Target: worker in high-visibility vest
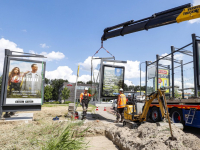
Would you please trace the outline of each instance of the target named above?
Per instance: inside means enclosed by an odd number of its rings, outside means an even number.
[[[127,101],[125,102],[131,102],[132,100],[131,93],[128,93]]]
[[[88,88],[86,87],[85,86],[84,93],[81,93],[80,96],[80,103],[83,109],[82,118],[82,120],[86,118],[88,106],[89,101],[89,97],[93,97],[96,93],[96,90],[95,93],[91,95],[92,94],[88,93]]]
[[[113,123],[118,123],[121,115],[121,121],[119,122],[123,122],[124,116],[124,108],[126,105],[126,97],[123,93],[123,89],[121,88],[120,88],[117,102],[117,117],[115,122]]]

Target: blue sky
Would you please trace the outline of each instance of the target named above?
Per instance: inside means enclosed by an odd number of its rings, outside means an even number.
[[[151,16],[152,14],[188,3],[196,4],[200,4],[200,0],[150,0],[137,1],[129,0],[124,1],[120,0],[80,0],[76,1],[68,0],[50,0],[46,1],[32,0],[27,1],[23,0],[12,1],[10,0],[1,1],[0,10],[0,48],[1,62],[0,71],[2,74],[3,58],[3,50],[7,48],[18,51],[31,52],[42,54],[48,57],[47,62],[47,70],[46,74],[48,78],[60,78],[67,79],[74,82],[78,64],[81,64],[80,76],[80,80],[86,81],[90,79],[90,58],[100,47],[100,41],[104,28],[131,20],[136,20]],[[108,51],[114,55],[117,60],[128,60],[126,76],[127,83],[139,84],[139,63],[148,60],[154,61],[157,53],[161,55],[170,52],[170,46],[173,45],[177,47],[181,47],[191,42],[191,34],[195,33],[200,36],[200,21],[188,22],[178,23],[151,29],[148,31],[142,31],[126,35],[123,37],[115,37],[104,42],[104,46]],[[104,57],[110,56],[102,50],[95,56]],[[142,74],[144,80],[144,65],[143,63]]]

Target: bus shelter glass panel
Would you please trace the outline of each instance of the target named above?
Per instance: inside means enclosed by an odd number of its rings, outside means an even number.
[[[124,74],[125,68],[122,66],[115,66],[107,65],[103,65],[103,70],[102,83],[101,96],[104,97],[117,97],[119,94],[119,90],[120,88],[124,88]]]

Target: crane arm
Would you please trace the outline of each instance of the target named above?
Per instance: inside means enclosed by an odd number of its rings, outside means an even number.
[[[104,33],[100,40],[104,41],[107,40],[107,39],[119,36],[123,36],[127,34],[140,31],[162,26],[174,23],[179,23],[183,21],[191,20],[192,19],[199,18],[200,16],[200,5],[192,7],[191,8],[191,4],[190,3],[184,5],[167,10],[157,13],[156,13],[149,17],[139,20],[136,21],[132,20],[126,22],[110,27],[104,29]]]

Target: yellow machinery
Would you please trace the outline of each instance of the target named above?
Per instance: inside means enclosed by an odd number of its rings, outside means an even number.
[[[136,114],[136,103],[134,103],[131,105],[126,105],[124,112],[124,120],[123,125],[126,125],[127,122],[135,122],[139,124],[145,121],[146,121],[146,117],[149,110],[151,104],[154,99],[157,99],[159,102],[161,114],[161,117],[164,118],[168,119],[170,129],[172,138],[173,140],[174,138],[172,134],[171,125],[168,111],[167,106],[167,104],[165,94],[165,90],[161,89],[158,89],[158,91],[152,93],[148,96],[146,97],[145,102],[142,113],[140,114]],[[136,124],[135,124],[136,126],[138,125]]]

